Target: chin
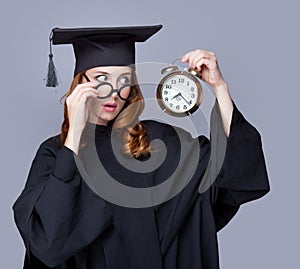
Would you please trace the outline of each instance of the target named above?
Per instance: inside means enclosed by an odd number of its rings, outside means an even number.
[[[116,118],[116,117],[118,113],[114,112],[113,114],[111,113],[107,113],[103,112],[105,113],[100,113],[102,114],[98,116],[98,119],[101,121],[106,121],[108,122]]]

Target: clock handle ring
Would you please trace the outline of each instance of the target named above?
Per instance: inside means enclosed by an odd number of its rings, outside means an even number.
[[[174,65],[176,61],[180,60],[182,57],[176,57],[171,64],[172,65]]]

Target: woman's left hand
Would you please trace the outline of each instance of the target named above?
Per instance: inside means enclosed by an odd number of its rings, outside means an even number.
[[[208,83],[213,87],[215,88],[222,85],[226,85],[226,82],[224,80],[218,65],[217,59],[214,53],[212,52],[207,51],[198,49],[196,49],[185,54],[182,58],[182,62],[187,62],[191,68],[193,68],[200,72],[202,76],[202,80],[203,80]]]

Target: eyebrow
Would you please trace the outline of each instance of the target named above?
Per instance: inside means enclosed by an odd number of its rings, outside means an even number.
[[[95,71],[95,74],[110,74],[102,71]]]
[[[113,73],[109,73],[102,71],[95,71],[95,74],[100,74],[109,75]],[[129,72],[124,72],[126,73],[122,73],[118,76],[125,75],[130,75],[133,73]]]

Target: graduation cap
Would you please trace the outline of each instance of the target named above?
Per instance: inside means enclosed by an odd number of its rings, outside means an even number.
[[[47,83],[47,87],[56,87],[58,82],[53,61],[52,47],[51,42],[53,45],[62,44],[72,44],[76,60],[74,74],[74,76],[80,72],[98,66],[121,66],[135,64],[135,42],[143,42],[145,41],[162,28],[162,25],[153,25],[151,26],[140,26],[118,27],[86,28],[53,28],[50,35],[50,48],[48,72]]]

